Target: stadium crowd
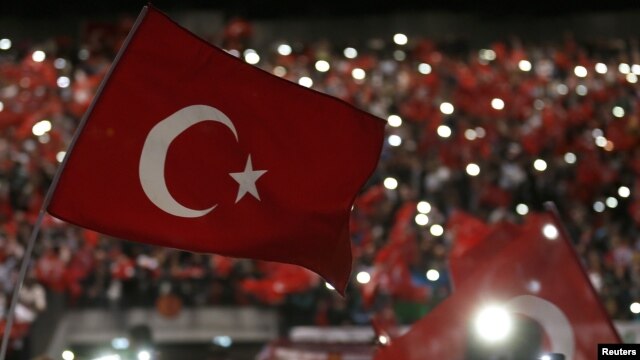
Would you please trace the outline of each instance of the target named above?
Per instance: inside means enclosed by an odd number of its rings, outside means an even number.
[[[171,316],[181,306],[269,304],[280,306],[286,324],[366,324],[372,309],[394,309],[400,321],[414,321],[447,295],[450,289],[446,259],[452,240],[446,222],[454,209],[465,210],[489,222],[518,219],[530,211],[541,210],[543,201],[555,201],[593,284],[613,319],[633,319],[640,310],[629,306],[640,298],[640,192],[639,102],[640,50],[636,41],[577,42],[570,37],[546,44],[529,44],[513,39],[475,48],[462,40],[436,41],[402,33],[349,45],[329,42],[277,42],[266,48],[251,48],[252,25],[235,18],[213,42],[238,57],[273,74],[340,98],[388,121],[387,135],[378,169],[358,198],[352,213],[351,227],[355,261],[353,277],[346,300],[339,298],[326,283],[306,271],[294,267],[183,252],[108,238],[47,216],[35,250],[31,274],[49,293],[64,296],[68,307],[97,306],[154,306]],[[85,28],[81,41],[58,36],[39,42],[0,38],[0,291],[7,299],[14,288],[20,261],[43,198],[78,124],[132,23],[128,18],[117,23]],[[381,251],[392,236],[409,236],[417,249],[411,261],[397,264],[408,287],[397,288],[398,281],[380,281],[372,273]],[[362,290],[372,281],[378,281],[374,294]]]

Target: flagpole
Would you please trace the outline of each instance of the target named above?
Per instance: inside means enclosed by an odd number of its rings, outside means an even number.
[[[92,112],[95,105],[118,63],[148,11],[148,6],[145,6],[140,13],[106,75],[100,85],[92,102],[83,117],[78,127],[70,144],[64,159],[58,168],[44,199],[42,205],[28,241],[14,289],[9,309],[6,316],[6,322],[0,350],[0,360],[5,360],[7,349],[15,315],[15,310],[19,298],[19,294],[24,282],[31,258],[36,239],[40,231],[45,214],[58,183],[61,175],[73,148],[89,117]]]

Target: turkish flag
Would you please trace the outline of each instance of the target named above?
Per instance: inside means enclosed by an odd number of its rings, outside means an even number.
[[[351,207],[356,194],[374,170],[381,150],[385,122],[336,99],[274,76],[234,57],[198,38],[150,6],[144,9],[93,103],[66,159],[48,209],[51,214],[66,221],[116,237],[192,251],[298,264],[317,272],[341,291],[346,287],[352,264],[348,225]]]
[[[500,357],[529,359],[538,358],[545,353],[561,353],[569,359],[597,359],[597,344],[602,343],[619,343],[620,339],[583,270],[556,217],[549,213],[529,215],[516,237],[506,244],[496,247],[497,253],[487,257],[483,265],[475,268],[473,274],[469,274],[452,295],[425,317],[413,325],[408,333],[392,341],[390,346],[380,348],[376,360],[449,359],[488,359]],[[478,317],[489,305],[504,309],[511,319],[511,329],[503,340],[489,341],[482,337],[490,335],[490,331],[479,332],[476,326]],[[498,318],[489,318],[489,326],[498,322]]]

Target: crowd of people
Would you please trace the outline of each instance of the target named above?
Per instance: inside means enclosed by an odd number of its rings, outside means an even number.
[[[353,278],[345,300],[336,295],[328,284],[304,270],[282,265],[183,252],[115,239],[67,224],[47,215],[33,257],[31,273],[51,294],[63,294],[69,307],[98,306],[155,306],[170,317],[180,306],[267,304],[280,307],[286,324],[366,324],[373,309],[393,308],[400,321],[414,321],[445,297],[450,291],[446,258],[452,242],[446,223],[453,210],[464,210],[490,222],[513,220],[540,209],[545,201],[555,201],[591,281],[613,319],[632,320],[637,310],[629,306],[640,298],[640,183],[635,180],[640,168],[640,138],[638,77],[640,73],[640,50],[636,41],[578,42],[569,37],[546,44],[529,44],[513,39],[475,48],[461,40],[440,42],[413,35],[396,34],[351,45],[326,41],[302,43],[279,42],[263,48],[252,48],[252,25],[236,18],[228,23],[224,33],[209,39],[242,60],[284,78],[344,100],[388,121],[387,134],[378,169],[355,202],[351,222],[354,262]],[[119,22],[85,27],[81,40],[59,37],[38,41],[0,38],[0,292],[7,297],[12,293],[25,246],[47,190],[77,126],[131,26],[131,18]],[[380,282],[372,295],[363,290],[372,278],[379,251],[395,236],[410,236],[418,251],[402,272],[411,286],[396,292],[388,283]]]

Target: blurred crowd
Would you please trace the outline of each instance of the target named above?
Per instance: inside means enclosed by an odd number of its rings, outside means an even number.
[[[372,311],[393,311],[401,323],[415,320],[448,295],[450,287],[446,261],[452,238],[446,223],[453,210],[464,210],[490,222],[517,220],[531,211],[541,210],[544,201],[555,201],[591,280],[614,319],[632,319],[640,309],[629,306],[640,298],[640,192],[639,101],[640,51],[636,40],[577,42],[569,36],[543,44],[526,44],[514,38],[474,48],[462,39],[435,41],[412,34],[391,34],[386,38],[363,39],[358,43],[280,41],[263,48],[253,47],[251,23],[233,18],[222,33],[207,39],[247,62],[286,79],[339,98],[388,121],[387,134],[378,169],[355,202],[351,222],[354,262],[353,278],[345,301],[332,292],[331,286],[305,270],[290,266],[183,252],[113,239],[63,223],[47,215],[34,254],[29,277],[44,286],[50,296],[64,296],[68,307],[98,306],[107,307],[152,306],[171,317],[183,306],[265,304],[280,307],[284,324],[366,324]],[[0,292],[8,297],[14,289],[19,263],[47,190],[77,126],[131,26],[131,18],[111,23],[86,23],[79,40],[59,36],[36,42],[0,37]],[[384,246],[400,236],[412,243],[415,251],[398,264],[393,277],[378,276],[378,266],[394,256],[395,248]]]

